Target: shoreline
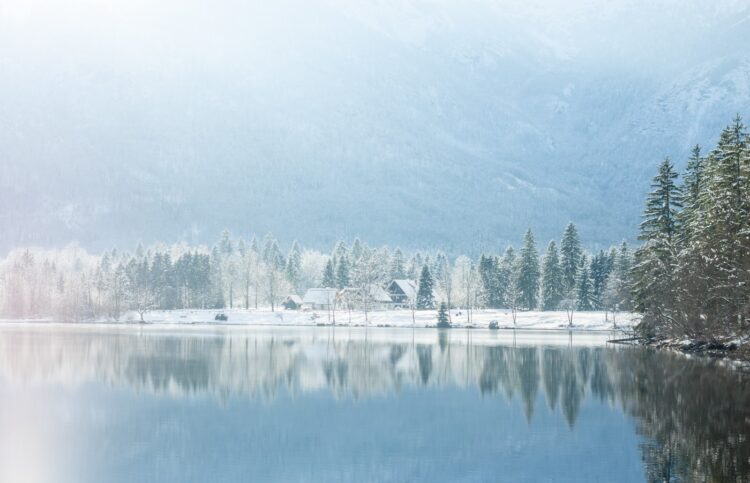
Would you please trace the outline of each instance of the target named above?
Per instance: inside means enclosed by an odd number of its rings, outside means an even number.
[[[446,328],[439,328],[435,325],[420,325],[412,326],[379,324],[375,325],[318,323],[320,324],[284,324],[258,323],[246,324],[242,323],[204,322],[177,323],[157,321],[121,321],[117,322],[111,321],[73,321],[34,319],[0,319],[0,326],[51,326],[56,325],[76,327],[120,327],[124,328],[143,327],[166,328],[277,328],[298,328],[313,329],[317,328],[366,329],[426,330],[451,331],[466,330],[493,333],[510,333],[514,331],[522,332],[553,333],[557,334],[568,333],[605,334],[614,332],[624,334],[629,334],[628,328],[622,327],[605,329],[580,327],[573,326],[569,328],[561,327],[551,328],[529,327],[500,327],[492,330],[487,327],[458,325]],[[619,343],[619,340],[608,340],[607,343]]]
[[[61,323],[73,325],[189,327],[201,326],[212,327],[231,326],[328,327],[409,328],[436,328],[437,320],[435,311],[378,311],[368,312],[367,316],[362,312],[357,311],[337,313],[335,318],[326,312],[310,311],[280,311],[245,309],[222,310],[194,309],[186,310],[154,311],[145,313],[142,322],[139,315],[133,312],[126,313],[117,321],[104,317],[85,320],[67,320],[50,316],[29,318],[0,318],[0,324],[38,324]],[[453,310],[453,329],[461,329],[500,332],[519,330],[562,333],[573,332],[627,333],[638,321],[634,314],[622,313],[617,315],[617,326],[614,326],[611,315],[604,312],[581,312],[574,314],[573,325],[569,327],[566,312],[538,311],[518,312],[514,323],[511,311],[484,309],[472,311],[471,322],[467,322],[465,311]],[[218,315],[226,316],[228,320],[217,320]],[[490,324],[496,325],[497,329],[489,329]]]
[[[711,359],[731,362],[733,366],[744,369],[750,369],[750,352],[747,344],[741,344],[734,340],[726,343],[710,342],[700,340],[680,339],[646,339],[639,336],[630,338],[610,341],[610,343],[617,344],[651,348],[659,350],[665,350],[685,355],[689,357],[694,355]]]

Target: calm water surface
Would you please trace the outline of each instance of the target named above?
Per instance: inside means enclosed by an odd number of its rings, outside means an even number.
[[[205,328],[113,327],[9,324],[0,326],[0,482],[205,482],[209,481],[358,482],[609,481],[748,481],[750,477],[750,394],[746,376],[715,363],[650,350],[605,346],[606,336],[502,332],[325,328]]]

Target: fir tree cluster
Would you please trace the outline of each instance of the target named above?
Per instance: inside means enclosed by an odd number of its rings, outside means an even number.
[[[750,322],[750,137],[739,115],[733,122],[722,131],[715,148],[704,156],[699,145],[693,149],[680,183],[673,163],[668,157],[660,164],[658,174],[654,177],[647,200],[640,232],[641,247],[637,250],[633,270],[633,296],[636,309],[644,315],[638,329],[646,337],[687,337],[712,340],[737,337],[747,333]]]
[[[598,310],[628,310],[631,304],[629,291],[631,255],[627,242],[606,251],[601,250],[589,256],[583,249],[575,224],[570,223],[565,230],[559,244],[555,241],[550,241],[544,255],[540,260],[534,235],[530,229],[525,235],[522,247],[517,255],[513,247],[509,247],[502,256],[482,254],[478,266],[480,285],[479,292],[480,306],[487,308],[507,308],[525,310],[556,310],[565,309],[585,311]]]
[[[25,318],[55,314],[67,320],[106,319],[118,320],[128,311],[136,311],[142,319],[146,311],[180,309],[269,308],[274,311],[289,294],[303,295],[307,289],[318,287],[345,289],[362,297],[357,306],[368,308],[367,296],[376,288],[384,289],[394,280],[408,281],[416,287],[416,296],[409,306],[414,310],[435,310],[443,303],[447,309],[497,308],[557,310],[571,305],[575,310],[628,309],[627,275],[630,257],[627,245],[588,257],[583,249],[575,226],[571,222],[559,243],[551,242],[544,257],[540,258],[533,233],[529,230],[518,253],[510,246],[503,255],[483,254],[477,260],[464,255],[451,259],[443,252],[412,252],[407,255],[399,248],[371,247],[356,238],[351,245],[340,240],[328,254],[303,248],[295,241],[285,253],[272,235],[259,239],[233,238],[226,230],[211,247],[170,246],[156,245],[146,248],[140,244],[133,253],[110,250],[99,256],[90,255],[77,246],[58,251],[19,249],[0,262],[0,311],[9,316]]]

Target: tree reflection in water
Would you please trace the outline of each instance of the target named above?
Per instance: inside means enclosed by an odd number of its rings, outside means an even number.
[[[484,338],[477,344],[472,336],[457,332],[419,331],[419,336],[390,342],[387,338],[369,339],[345,329],[255,332],[249,331],[169,333],[126,330],[96,332],[89,329],[0,329],[0,379],[6,383],[51,382],[70,386],[94,382],[181,397],[210,394],[222,401],[231,396],[259,398],[272,402],[280,390],[298,393],[327,390],[339,398],[363,398],[381,394],[398,393],[405,387],[442,387],[477,388],[483,397],[503,396],[511,401],[518,396],[528,421],[532,421],[541,390],[550,409],[561,415],[573,431],[583,404],[587,398],[618,407],[633,418],[642,437],[641,452],[647,481],[750,481],[750,395],[745,374],[723,367],[720,363],[645,349],[507,344]]]

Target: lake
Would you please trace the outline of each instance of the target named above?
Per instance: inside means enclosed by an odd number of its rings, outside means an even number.
[[[750,393],[746,375],[717,362],[648,349],[606,345],[607,334],[471,330],[328,328],[114,326],[47,324],[0,324],[0,482],[183,482],[238,481],[328,482],[641,481],[749,481],[750,473]]]

